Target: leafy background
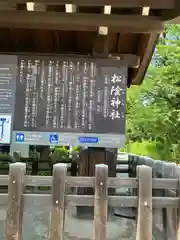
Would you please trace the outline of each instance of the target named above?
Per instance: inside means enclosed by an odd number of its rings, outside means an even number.
[[[167,160],[179,162],[180,156],[180,25],[167,25],[164,32],[161,35],[145,78],[141,86],[132,86],[127,92],[127,104],[126,115],[127,119],[126,124],[126,134],[127,140],[125,148],[120,150],[123,151],[129,152],[137,154],[149,156],[155,159]]]

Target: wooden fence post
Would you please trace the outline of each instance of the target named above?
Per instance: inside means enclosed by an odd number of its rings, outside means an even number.
[[[94,229],[93,235],[93,239],[96,240],[106,240],[107,238],[107,217],[108,193],[108,166],[104,164],[97,164],[95,170],[95,192],[94,211],[94,216],[93,231]]]
[[[67,170],[67,164],[59,163],[53,166],[52,195],[52,207],[50,217],[49,236],[48,240],[63,240],[64,232],[65,211],[65,193]]]
[[[177,195],[179,198],[179,203],[178,210],[177,213],[178,211],[177,218],[177,224],[178,222],[177,231],[177,235],[176,233],[177,237],[177,240],[180,240],[180,167],[178,167],[176,168],[176,172],[178,179],[178,188]]]
[[[9,169],[9,173],[8,194],[8,203],[6,216],[5,223],[5,239],[8,240],[12,240],[16,239],[17,240],[21,240],[22,238],[22,233],[23,215],[23,211],[24,205],[23,198],[24,184],[26,169],[26,165],[27,164],[18,162],[16,163],[10,164]]]
[[[139,182],[138,189],[138,208],[137,225],[137,229],[136,240],[152,240],[152,168],[142,165],[137,167],[137,173]]]

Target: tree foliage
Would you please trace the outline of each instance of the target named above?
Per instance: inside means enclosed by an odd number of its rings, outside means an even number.
[[[158,151],[162,154],[159,155],[162,159],[180,159],[180,26],[176,25],[166,26],[165,32],[161,35],[151,64],[144,82],[141,86],[133,86],[128,90],[127,99],[127,142],[141,142],[146,141],[146,143],[150,143],[154,142],[156,147],[154,152]]]

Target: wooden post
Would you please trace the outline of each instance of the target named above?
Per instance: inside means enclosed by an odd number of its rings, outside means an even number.
[[[80,152],[79,167],[78,175],[81,176],[95,176],[95,165],[98,164],[106,164],[108,165],[109,171],[108,175],[112,177],[116,177],[116,166],[117,158],[116,154],[110,151],[108,151],[104,148],[87,148],[89,149],[85,149]],[[89,193],[92,194],[94,193],[93,189],[86,189],[88,188],[81,190],[81,194],[84,191],[85,194]]]
[[[96,165],[95,176],[96,176],[95,185],[95,189],[94,216],[94,223],[93,227],[94,231],[93,238],[95,240],[106,240],[107,238],[107,215],[108,195],[108,166],[103,164],[98,164],[100,165]]]
[[[110,151],[108,151],[104,148],[87,148],[89,149],[85,149],[80,152],[79,164],[78,175],[81,176],[95,176],[95,166],[98,164],[107,164],[109,169],[108,175],[111,177],[116,177],[116,166],[117,158],[116,154]],[[77,206],[77,213],[78,217],[89,217],[89,216],[93,217],[93,209],[92,207],[84,206]],[[94,195],[94,189],[92,188],[78,188],[78,194],[83,195]],[[108,190],[109,195],[114,195],[115,191],[116,190],[112,188]],[[108,208],[110,214],[112,211],[112,207]]]
[[[48,237],[49,240],[63,240],[64,232],[64,228],[65,208],[65,199],[64,201],[65,195],[65,184],[67,173],[67,164],[60,163],[53,165],[53,174],[52,193],[52,208],[50,216],[49,239]]]
[[[138,193],[138,212],[137,229],[136,240],[152,240],[152,168],[142,165],[144,166],[138,166],[137,168],[137,172],[139,180]]]
[[[175,236],[178,235],[178,231],[176,235],[177,223],[177,210],[179,210],[172,207],[170,207],[166,208],[166,207],[162,209],[162,221],[164,237],[164,240],[168,240],[172,237],[174,240],[175,238]],[[165,188],[164,191],[161,193],[165,193],[163,195],[163,197],[169,197],[168,192]],[[180,238],[178,239],[180,240]]]
[[[178,167],[176,168],[176,172],[178,179],[178,194],[177,194],[179,198],[178,215],[177,213],[178,216],[177,223],[178,223],[177,230],[177,240],[180,240],[180,168]]]
[[[172,207],[164,207],[162,210],[162,221],[164,237],[164,240],[168,240],[170,238],[175,239],[177,227],[177,209],[176,209]],[[176,165],[172,163],[168,163],[162,162],[161,168],[162,170],[161,176],[162,178],[166,178],[168,177],[172,178],[176,177],[175,174],[176,169]],[[161,193],[162,196],[165,197],[171,197],[171,191],[170,191],[167,189],[163,189]],[[157,169],[159,170],[158,172],[161,170]]]
[[[24,183],[26,168],[26,164],[17,162],[17,163],[10,164],[9,174],[8,193],[8,204],[6,217],[5,222],[5,239],[8,240],[14,240],[12,239],[21,240],[22,238],[22,234],[23,214],[23,210],[24,206],[23,197]]]

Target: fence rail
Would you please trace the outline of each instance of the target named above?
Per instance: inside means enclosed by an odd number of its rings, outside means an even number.
[[[111,188],[123,187],[132,188],[138,188],[138,178],[118,178],[108,177],[108,187]],[[95,183],[96,177],[76,177],[66,176],[66,184],[67,186],[76,187],[95,187]],[[174,178],[168,178],[170,179],[164,178],[153,178],[152,181],[152,188],[155,189],[171,189],[178,190],[179,188],[179,180]],[[52,187],[53,181],[53,177],[51,176],[36,176],[26,175],[24,179],[25,185],[28,186],[45,186]],[[0,175],[0,186],[4,186],[8,185],[9,180],[9,176],[7,175]]]
[[[65,210],[68,206],[69,203],[78,206],[94,206],[93,237],[94,240],[107,240],[107,213],[108,206],[117,207],[132,207],[137,208],[137,225],[136,240],[152,240],[152,226],[153,208],[165,208],[170,207],[179,209],[180,198],[178,194],[176,197],[159,197],[153,196],[152,189],[164,189],[171,188],[177,190],[179,189],[179,179],[152,179],[152,168],[143,165],[137,167],[137,178],[130,179],[108,178],[108,166],[103,164],[96,165],[95,177],[71,177],[67,176],[67,165],[59,163],[54,165],[53,170],[53,176],[25,176],[26,164],[24,163],[14,163],[10,165],[9,172],[9,176],[0,176],[0,185],[8,185],[8,194],[0,194],[0,204],[7,205],[7,212],[5,222],[5,240],[11,240],[16,239],[21,240],[22,236],[24,203],[31,203],[32,199],[37,198],[37,201],[41,201],[41,205],[51,203],[51,208],[49,224],[49,240],[63,239],[64,234]],[[137,196],[108,196],[108,188],[116,188],[122,187],[136,188],[137,192]],[[66,190],[67,186],[88,187],[94,187],[94,195],[72,195],[66,194]],[[24,189],[26,185],[31,186],[52,186],[52,194],[24,194]],[[177,213],[175,221],[179,222],[179,216]],[[177,233],[177,239],[180,240],[180,238]]]
[[[131,170],[130,176],[134,178],[135,177],[137,176],[137,166],[145,165],[151,167],[152,169],[152,173],[154,178],[163,179],[163,180],[165,184],[166,180],[175,179],[175,180],[179,179],[180,173],[180,166],[174,163],[168,161],[156,160],[153,159],[149,157],[144,156],[140,156],[133,154],[128,154],[128,158],[130,166],[129,167],[132,171]],[[178,237],[177,234],[177,230],[179,221],[180,220],[176,218],[177,214],[179,214],[179,210],[171,208],[172,207],[168,207],[161,210],[157,208],[155,212],[154,210],[154,233],[156,232],[155,237],[156,235],[155,239],[162,239],[158,237],[161,232],[162,238],[163,240],[176,239],[180,240],[180,233]],[[171,198],[180,196],[180,189],[174,189],[170,187],[166,187],[166,189],[161,189],[155,190],[155,194],[159,196],[163,196],[167,198],[171,196]],[[163,216],[160,219],[159,216]]]

